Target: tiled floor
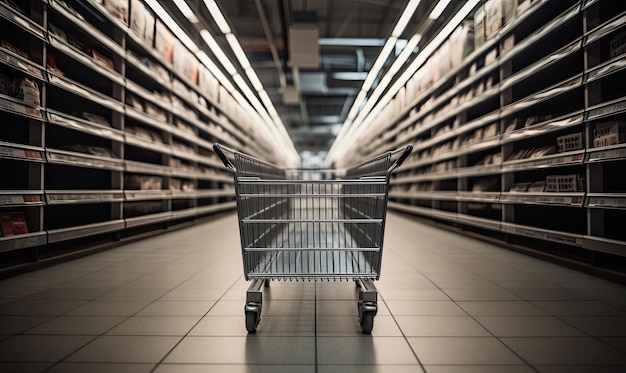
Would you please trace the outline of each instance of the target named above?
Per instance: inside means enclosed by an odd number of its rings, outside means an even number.
[[[362,335],[356,320],[356,288],[352,282],[274,282],[264,290],[263,316],[257,334],[247,335],[244,324],[243,305],[248,284],[243,278],[235,214],[208,223],[155,237],[58,266],[0,281],[0,372],[343,372],[626,372],[626,288],[484,243],[420,224],[400,215],[389,214],[379,292],[379,310],[372,335]]]

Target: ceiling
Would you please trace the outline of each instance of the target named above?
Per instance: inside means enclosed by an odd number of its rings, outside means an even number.
[[[297,150],[301,154],[324,156],[327,152],[352,106],[366,76],[409,0],[215,0],[240,43],[257,75],[271,99]],[[427,18],[438,0],[422,0],[385,65],[389,67],[402,48],[404,42],[417,32],[423,36],[416,51],[431,39],[445,23],[463,4],[463,0],[452,0],[440,18],[434,21]],[[201,27],[209,29],[223,49],[232,56],[232,52],[202,0],[185,0],[201,21]],[[302,42],[292,43],[290,29],[316,29],[318,34],[317,48]],[[161,2],[185,29],[192,27],[172,2]],[[312,54],[304,60],[315,61],[316,51],[318,63],[313,66],[294,66],[293,62],[301,56],[298,50],[303,48]]]

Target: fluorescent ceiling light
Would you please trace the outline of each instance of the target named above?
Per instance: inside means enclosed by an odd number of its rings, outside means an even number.
[[[350,72],[346,71],[344,72],[333,72],[331,75],[332,78],[338,80],[344,80],[353,81],[364,80],[367,76],[367,72]]]
[[[239,62],[239,63],[244,70],[248,69],[250,67],[250,63],[237,38],[234,34],[230,33],[225,35],[225,37]]]
[[[452,0],[439,0],[439,1],[432,11],[429,16],[429,18],[434,20],[439,18],[443,12],[450,2]]]
[[[231,30],[221,11],[214,0],[204,0],[205,5],[222,33],[227,34],[231,32]]]
[[[188,20],[193,23],[198,23],[199,21],[195,14],[189,6],[185,0],[174,0],[174,2],[179,9]]]
[[[257,92],[263,89],[264,88],[262,84],[254,70],[250,66],[249,68],[245,70],[245,72],[253,87]]]
[[[415,11],[421,0],[410,0],[403,12],[403,13],[398,21],[391,34],[391,36],[400,37],[406,26],[412,17]]]
[[[369,91],[382,67],[387,59],[389,55],[395,46],[397,39],[396,37],[390,37],[387,41],[385,45],[378,56],[374,64],[370,70],[366,79],[363,84],[362,90]]]
[[[156,0],[146,0],[146,2],[159,17],[161,20],[172,32],[191,52],[195,54],[198,50],[197,46],[191,39],[183,29],[182,29]]]
[[[382,38],[318,38],[318,45],[325,46],[337,46],[374,47],[378,47],[384,45],[386,39]]]
[[[205,41],[216,58],[224,67],[229,74],[233,75],[237,73],[235,66],[230,62],[230,58],[227,57],[221,48],[217,43],[209,31],[205,29],[200,31],[200,34],[204,41]]]

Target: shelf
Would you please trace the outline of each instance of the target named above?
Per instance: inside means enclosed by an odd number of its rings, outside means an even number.
[[[124,85],[125,80],[123,76],[117,72],[101,65],[92,58],[85,54],[77,50],[74,47],[59,39],[56,35],[50,34],[50,45],[59,51],[70,57],[75,61],[115,83],[119,85]]]
[[[45,72],[45,68],[31,61],[25,59],[5,49],[0,47],[0,61],[4,64],[10,67],[14,68],[23,73],[40,81],[44,81],[45,77],[44,72]]]
[[[587,149],[586,154],[586,162],[589,163],[609,161],[618,160],[622,160],[626,159],[626,144],[618,144],[618,145],[596,148]]]
[[[587,84],[594,81],[610,76],[610,75],[621,71],[626,68],[626,55],[622,55],[622,56],[608,61],[600,65],[595,67],[591,70],[586,73],[585,76],[584,83]]]
[[[626,96],[612,101],[607,102],[588,108],[585,114],[585,120],[596,120],[610,117],[618,114],[622,114],[626,112]]]
[[[44,154],[44,150],[42,147],[38,147],[25,145],[9,143],[0,141],[0,158],[18,160],[33,162],[45,162]]]
[[[172,171],[170,167],[168,166],[153,164],[149,163],[126,160],[124,161],[125,167],[125,171],[128,173],[132,173],[147,174],[167,176],[171,175]]]
[[[568,114],[564,116],[550,120],[517,130],[502,135],[501,142],[504,144],[544,135],[560,130],[578,125],[583,123],[584,115],[582,110],[577,112]]]
[[[106,222],[84,225],[60,229],[48,230],[48,242],[53,243],[100,234],[120,231],[124,229],[125,225],[123,220],[112,220]]]
[[[45,34],[44,28],[31,20],[21,15],[16,13],[3,3],[0,2],[0,17],[5,19],[17,26],[28,32],[32,35],[42,40],[45,40],[44,34]]]
[[[7,190],[0,190],[0,207],[17,207],[40,206],[44,205],[43,190],[19,190],[15,191]]]
[[[45,192],[47,203],[48,205],[65,204],[81,204],[98,203],[121,202],[123,201],[123,191],[119,190],[46,190]]]
[[[170,221],[174,218],[172,212],[165,212],[163,213],[153,214],[136,217],[130,218],[125,218],[125,224],[126,228],[133,228],[141,226],[163,222]]]
[[[583,235],[566,233],[564,232],[548,230],[532,227],[503,222],[501,224],[503,233],[504,232],[542,240],[560,243],[572,246],[583,247]]]
[[[32,107],[23,103],[19,100],[4,95],[0,95],[0,109],[12,113],[17,114],[34,119],[39,120],[43,120],[43,115],[41,109],[38,107]]]
[[[53,149],[47,149],[46,154],[48,162],[53,163],[79,167],[84,167],[96,169],[103,169],[117,171],[122,171],[124,164],[122,160],[108,157],[97,156],[93,155],[68,151]]]
[[[608,35],[625,24],[626,24],[626,13],[622,13],[624,14],[619,15],[611,20],[596,28],[585,35],[583,41],[583,45],[586,46]]]
[[[626,193],[588,193],[585,202],[585,206],[592,208],[615,209],[619,209],[626,210]]]
[[[48,241],[46,232],[35,232],[33,233],[23,234],[14,236],[0,237],[0,252],[5,252],[46,245]]]
[[[124,190],[124,199],[127,201],[133,201],[156,200],[164,200],[172,198],[172,192],[168,190]]]
[[[122,142],[124,141],[124,134],[122,131],[114,129],[104,124],[100,124],[96,122],[66,114],[52,109],[48,109],[47,114],[48,122],[56,125],[86,133],[99,137],[115,141]]]
[[[559,167],[576,165],[580,165],[583,163],[585,156],[585,150],[578,150],[580,151],[575,151],[550,155],[538,158],[509,161],[503,162],[502,167],[502,172],[527,171],[533,171],[540,168]]]
[[[58,76],[52,73],[49,73],[49,80],[51,84],[64,90],[96,103],[119,113],[124,113],[124,106],[120,101],[116,100],[83,85],[66,78]]]
[[[553,192],[538,193],[526,192],[502,192],[500,199],[500,202],[507,204],[521,204],[544,205],[552,205],[582,207],[585,194],[584,192],[561,193]]]
[[[86,35],[88,35],[96,40],[112,52],[120,56],[125,56],[125,52],[124,48],[104,35],[96,28],[78,17],[68,9],[57,1],[55,0],[49,0],[49,6],[66,19],[70,21],[84,31]]]

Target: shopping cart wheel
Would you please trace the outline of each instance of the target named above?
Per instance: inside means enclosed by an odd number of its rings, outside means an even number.
[[[257,312],[255,311],[247,311],[245,314],[245,318],[246,330],[250,333],[256,333],[257,326],[260,320],[260,319]]]
[[[372,311],[364,311],[360,319],[360,324],[362,332],[366,334],[370,334],[372,332],[374,321],[374,317],[376,313]]]

